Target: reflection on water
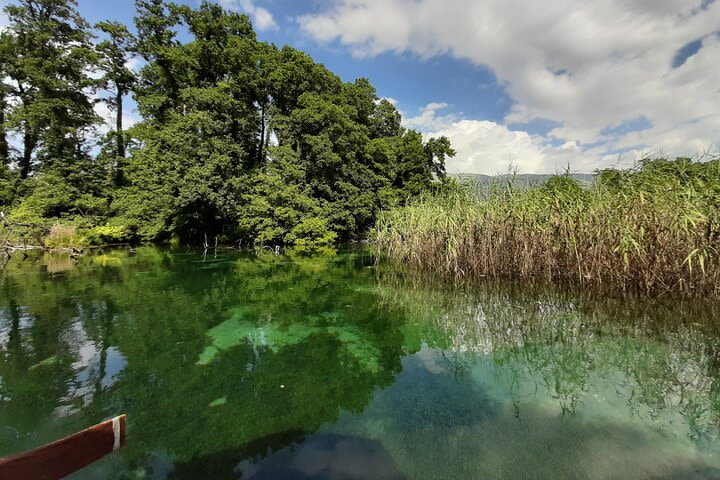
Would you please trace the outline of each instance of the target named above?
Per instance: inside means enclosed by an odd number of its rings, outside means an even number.
[[[32,448],[124,411],[129,415],[128,446],[73,477],[80,478],[720,478],[720,345],[718,304],[599,298],[580,293],[495,285],[470,288],[437,284],[385,268],[360,251],[313,259],[221,252],[214,256],[145,247],[131,257],[125,249],[85,257],[70,266],[58,255],[11,260],[0,275],[0,455]]]
[[[295,478],[300,479],[323,478],[372,478],[382,480],[401,479],[405,478],[390,455],[383,446],[382,442],[368,438],[329,434],[318,434],[312,436],[298,446],[286,447],[255,463],[248,461],[241,462],[235,470],[242,478],[255,479],[278,479]]]

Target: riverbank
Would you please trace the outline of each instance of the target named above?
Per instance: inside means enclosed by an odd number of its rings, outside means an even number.
[[[392,209],[380,215],[373,237],[377,249],[392,262],[408,264],[422,271],[467,278],[504,278],[523,281],[570,281],[587,286],[633,290],[652,295],[720,296],[720,159],[704,161],[652,159],[640,162],[633,170],[607,170],[599,173],[592,185],[583,188],[576,180],[563,176],[555,176],[540,186],[520,190],[511,184],[496,184],[481,190],[467,183],[448,194],[425,197],[406,206]]]

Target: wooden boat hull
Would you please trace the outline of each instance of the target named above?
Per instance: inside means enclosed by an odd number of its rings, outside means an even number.
[[[0,479],[47,480],[59,479],[72,473],[90,464],[125,445],[126,429],[126,415],[121,415],[86,429],[73,435],[27,452],[9,457],[0,458]]]

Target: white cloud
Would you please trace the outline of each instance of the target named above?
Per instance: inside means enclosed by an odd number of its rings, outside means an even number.
[[[271,29],[277,28],[277,25],[269,11],[265,9],[260,7],[261,8],[255,8],[254,13],[255,26],[261,31]]]
[[[620,157],[616,155],[599,155],[580,149],[575,142],[567,142],[560,146],[554,146],[545,142],[542,138],[534,137],[523,131],[514,131],[503,125],[488,121],[464,120],[452,124],[444,129],[426,134],[425,137],[444,135],[448,137],[457,153],[456,157],[446,160],[447,171],[457,173],[480,173],[491,175],[506,173],[513,171],[520,173],[562,173],[568,170],[575,173],[586,173],[612,165],[630,166],[643,152],[631,151]]]
[[[425,138],[444,136],[448,137],[457,154],[446,161],[447,171],[453,173],[479,173],[494,175],[516,169],[520,173],[561,173],[568,169],[573,172],[589,172],[618,162],[618,157],[614,155],[603,155],[596,151],[582,150],[575,142],[569,141],[559,146],[553,146],[547,138],[531,135],[524,131],[510,129],[504,125],[489,121],[467,120],[452,120],[450,116],[436,116],[436,111],[443,109],[442,104],[430,104],[423,109],[423,113],[414,119],[404,121],[405,126],[415,128],[420,124],[433,127],[429,129],[423,128]],[[630,152],[622,159],[623,165],[628,165],[636,159],[640,152]],[[414,126],[407,123],[412,122]]]
[[[225,8],[232,10],[241,11],[246,13],[252,17],[254,27],[258,30],[262,31],[279,28],[278,27],[271,13],[266,8],[256,6],[252,0],[219,0],[219,3]]]
[[[2,2],[0,2],[0,32],[2,32],[9,24],[9,20],[8,18],[2,9],[4,6]]]
[[[127,59],[125,63],[125,67],[134,72],[139,72],[142,67],[146,63],[140,56],[134,56],[136,57],[131,57]]]
[[[115,128],[116,114],[114,110],[111,110],[105,102],[96,102],[94,106],[95,113],[103,119],[103,123],[99,126],[98,130],[100,134],[104,134]],[[123,121],[123,130],[130,128],[141,120],[138,113],[128,108],[128,101],[124,100]]]
[[[515,102],[505,119],[505,123],[525,123],[541,117],[561,123],[549,135],[562,142],[577,142],[582,153],[610,162],[607,152],[645,145],[673,154],[694,154],[720,144],[720,69],[716,66],[720,53],[720,25],[720,1],[694,0],[598,0],[591,2],[580,0],[560,0],[549,2],[525,0],[343,0],[326,11],[297,19],[306,33],[323,42],[336,41],[349,47],[355,55],[370,56],[385,52],[410,52],[425,58],[445,54],[489,67]],[[651,127],[639,132],[607,134],[606,128],[643,116],[651,122]],[[679,49],[695,40],[701,40],[701,48],[678,68],[672,66]],[[419,128],[431,127],[432,116],[425,112],[411,121]],[[528,169],[546,168],[543,158],[537,156]],[[493,138],[476,129],[480,139]]]
[[[438,111],[445,109],[450,105],[438,102],[426,105],[418,116],[412,117],[404,117],[403,123],[406,127],[418,130],[424,132],[441,129],[447,125],[458,120],[458,116],[451,114],[442,115],[438,116]]]

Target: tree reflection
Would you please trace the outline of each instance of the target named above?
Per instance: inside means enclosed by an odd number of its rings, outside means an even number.
[[[630,297],[604,297],[576,291],[515,286],[490,283],[474,288],[460,285],[450,289],[387,271],[379,277],[378,293],[384,304],[403,308],[405,316],[429,346],[444,351],[442,356],[456,373],[460,374],[485,355],[489,355],[500,373],[517,391],[516,403],[529,391],[540,387],[556,400],[563,413],[574,413],[600,382],[615,385],[617,395],[625,399],[630,414],[656,419],[664,415],[680,414],[689,427],[691,439],[701,442],[718,440],[720,433],[719,353],[718,303],[695,301],[691,302],[651,301]]]
[[[11,263],[6,270],[0,306],[3,318],[22,308],[29,319],[24,329],[11,320],[12,341],[0,345],[3,402],[0,406],[0,423],[26,433],[28,441],[13,440],[2,453],[24,449],[122,411],[128,414],[131,440],[123,453],[124,469],[143,475],[153,469],[151,459],[160,454],[179,467],[191,471],[193,463],[212,458],[230,473],[240,460],[297,443],[324,424],[335,421],[341,411],[358,412],[370,401],[376,388],[389,385],[401,368],[400,358],[407,352],[399,328],[401,319],[375,302],[370,258],[356,254],[314,259],[228,253],[212,258],[151,248],[139,248],[133,257],[121,250],[83,258],[73,269],[49,272],[42,262]],[[197,361],[213,343],[213,332],[233,318],[240,310],[247,335],[233,334],[234,342],[219,349],[207,365]],[[115,373],[117,381],[107,382],[109,351],[122,356],[122,370]],[[276,339],[298,331],[304,335],[296,341],[267,343],[274,331]],[[36,366],[36,375],[28,375],[26,370],[54,354],[56,363]],[[20,350],[16,346],[19,333],[28,338]],[[42,405],[30,407],[31,397],[42,398]],[[21,395],[21,389],[33,389],[33,395]],[[54,319],[52,328],[40,319]]]

